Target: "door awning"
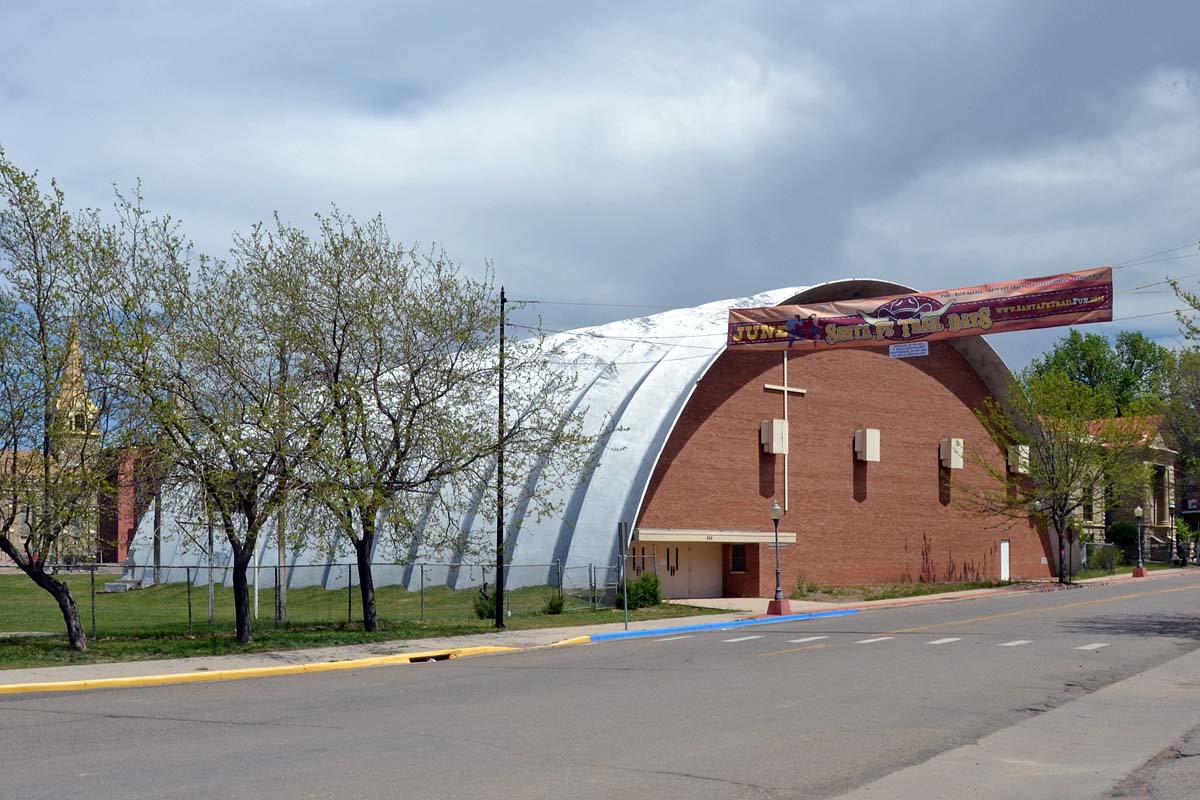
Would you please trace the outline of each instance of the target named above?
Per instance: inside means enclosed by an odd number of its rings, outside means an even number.
[[[726,530],[637,528],[634,534],[634,540],[642,542],[671,542],[755,543],[774,544],[774,531],[748,531]],[[780,531],[778,535],[781,544],[795,544],[797,533]]]

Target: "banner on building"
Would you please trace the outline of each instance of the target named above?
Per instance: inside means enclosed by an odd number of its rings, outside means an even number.
[[[1113,304],[1112,267],[1105,267],[1048,276],[956,289],[833,302],[729,310],[728,347],[739,349],[764,349],[858,347],[924,340],[928,341],[982,334],[1111,321]]]

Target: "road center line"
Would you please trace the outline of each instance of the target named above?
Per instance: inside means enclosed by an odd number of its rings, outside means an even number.
[[[691,638],[690,634],[686,635],[681,635],[677,636],[658,639],[653,641],[660,642],[666,642],[680,640],[684,639]]]
[[[889,636],[881,636],[857,641],[856,644],[863,644],[880,642],[890,640],[895,637]]]
[[[1013,647],[1020,646],[1032,643],[1033,640],[1015,640],[999,644],[998,646],[1007,647]]]
[[[1123,601],[1130,599],[1186,591],[1200,591],[1200,585],[1161,590],[1123,594],[1114,597],[1080,601],[1054,606],[1006,612],[927,625],[895,630],[889,633],[919,633],[943,628],[1040,613],[1053,612],[1082,607]]]
[[[1074,649],[1087,651],[1096,650],[1109,646],[1108,643],[1094,643],[1082,646],[1081,646]]]
[[[927,643],[927,644],[932,645],[939,645],[951,643],[961,641],[961,637],[948,637],[945,638],[934,640]]]
[[[752,635],[750,636],[746,636],[723,640],[726,643],[734,643],[763,638],[761,635]]]
[[[797,644],[820,640],[830,638],[827,636],[811,636],[792,640],[787,640],[791,643]]]

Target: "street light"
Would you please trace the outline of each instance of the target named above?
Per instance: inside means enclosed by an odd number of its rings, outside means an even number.
[[[779,548],[779,522],[784,513],[782,508],[777,501],[773,500],[771,510],[771,516],[773,521],[774,531],[775,559],[775,570],[776,578],[774,599],[768,604],[767,615],[787,615],[791,614],[790,602],[784,598],[782,589]]]
[[[1180,547],[1181,539],[1175,526],[1175,513],[1176,507],[1173,500],[1168,504],[1169,518],[1171,526],[1171,534],[1175,543],[1175,549],[1178,555],[1181,556],[1181,566],[1186,566],[1186,549]]]
[[[1144,567],[1143,554],[1143,509],[1139,504],[1134,510],[1134,514],[1137,521],[1137,567],[1133,570],[1133,578],[1145,577],[1147,573]]]

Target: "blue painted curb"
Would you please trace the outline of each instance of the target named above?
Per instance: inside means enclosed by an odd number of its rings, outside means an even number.
[[[594,642],[624,639],[643,638],[711,630],[719,630],[812,619],[843,616],[857,614],[859,609],[847,609],[765,618],[757,618],[727,622],[712,623],[647,630],[623,631],[610,633],[592,634],[590,638]]]

